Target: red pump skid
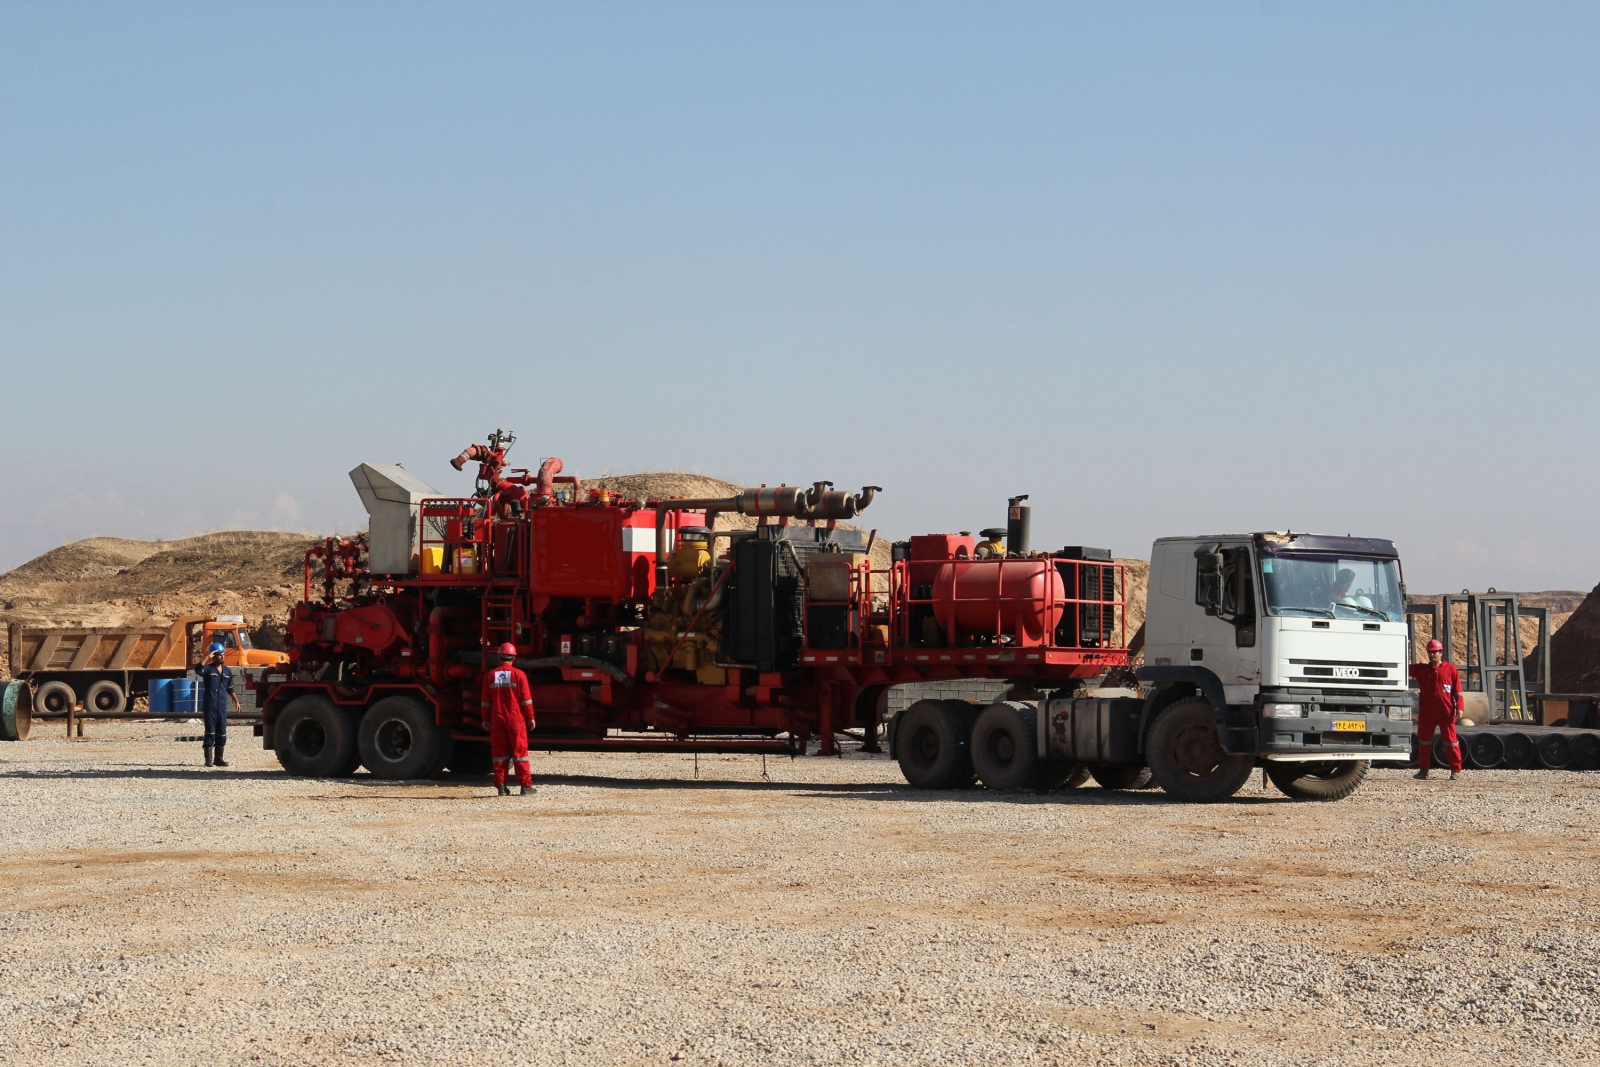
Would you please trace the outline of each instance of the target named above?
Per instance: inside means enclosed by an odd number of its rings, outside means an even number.
[[[596,490],[583,499],[576,479],[555,478],[561,461],[547,460],[539,475],[514,480],[537,488],[524,495],[500,478],[503,456],[478,446],[458,458],[483,462],[490,496],[427,500],[419,508],[422,550],[443,561],[439,572],[373,576],[363,565],[364,542],[329,540],[306,555],[306,601],[296,606],[288,623],[288,675],[263,678],[256,689],[268,728],[290,700],[314,692],[355,711],[396,693],[423,699],[458,740],[485,740],[476,699],[483,653],[506,640],[515,644],[530,676],[538,721],[529,747],[545,750],[593,750],[804,753],[815,736],[824,755],[836,752],[836,733],[862,724],[875,751],[882,695],[889,686],[920,681],[983,678],[1055,686],[1128,664],[1122,565],[1047,558],[909,560],[876,570],[859,556],[823,556],[811,566],[846,567],[849,595],[842,601],[806,600],[809,606],[847,610],[850,624],[828,640],[843,647],[813,647],[809,623],[795,665],[781,672],[719,662],[711,677],[672,666],[682,637],[660,665],[643,633],[657,580],[653,547],[657,506],[663,505],[669,533],[706,523],[703,511],[676,511],[668,502],[611,500]],[[943,568],[941,581],[985,575],[972,569],[1038,562],[1023,593],[1008,592],[1004,572],[994,571],[993,596],[933,602],[928,568]],[[912,623],[940,610],[951,620],[981,618],[993,609],[992,633],[962,633],[951,643],[930,642]],[[1094,620],[1094,636],[1080,644],[1057,644],[1069,616]],[[1097,598],[1066,596],[1086,587],[1078,569],[1091,565]],[[1027,631],[1018,618],[1037,619],[1040,602],[1052,625]],[[320,564],[320,597],[312,578]],[[692,586],[673,584],[675,598]]]

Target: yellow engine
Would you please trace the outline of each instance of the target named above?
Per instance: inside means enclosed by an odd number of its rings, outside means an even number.
[[[650,653],[651,669],[657,673],[668,668],[693,671],[699,683],[709,685],[726,685],[726,669],[715,665],[720,648],[722,613],[717,609],[721,591],[713,592],[709,529],[691,526],[679,532],[679,545],[669,559],[668,576],[677,584],[658,589],[652,597],[644,638]]]

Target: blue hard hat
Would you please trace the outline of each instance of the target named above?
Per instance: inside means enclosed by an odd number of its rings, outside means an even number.
[[[213,642],[208,649],[208,654],[224,653],[226,648],[219,642]]]

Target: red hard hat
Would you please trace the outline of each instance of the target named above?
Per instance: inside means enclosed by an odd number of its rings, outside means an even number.
[[[513,643],[507,642],[500,645],[496,651],[498,655],[515,658],[517,651]]]
[[[1443,643],[1439,640],[1435,639],[1429,641],[1426,647],[1427,652],[1443,651]]]

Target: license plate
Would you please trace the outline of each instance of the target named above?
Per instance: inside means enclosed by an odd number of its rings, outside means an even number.
[[[1363,720],[1333,720],[1331,729],[1335,732],[1365,732],[1367,728],[1367,723]]]

